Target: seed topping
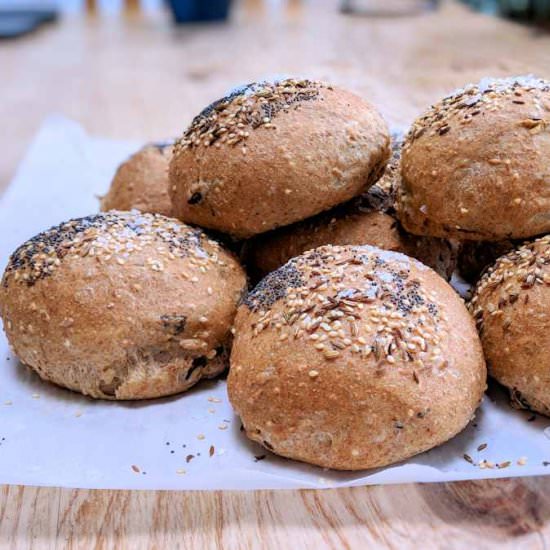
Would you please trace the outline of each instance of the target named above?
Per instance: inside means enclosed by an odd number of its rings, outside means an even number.
[[[301,79],[287,79],[279,81],[251,83],[239,88],[205,108],[193,121],[181,139],[176,143],[175,150],[176,155],[183,150],[201,147],[244,144],[252,132],[260,127],[268,129],[276,128],[273,121],[282,113],[298,108],[302,102],[318,100],[322,89],[333,90],[330,86],[317,81]]]
[[[271,336],[274,332],[278,340],[285,343],[301,337],[328,362],[336,361],[349,354],[364,358],[371,357],[380,367],[403,369],[414,384],[420,383],[425,369],[443,370],[448,366],[443,356],[442,345],[446,330],[446,317],[440,310],[434,293],[427,292],[411,270],[412,259],[402,255],[378,250],[368,246],[343,247],[325,246],[295,258],[266,277],[243,301],[252,314],[253,338],[261,337],[269,327]]]

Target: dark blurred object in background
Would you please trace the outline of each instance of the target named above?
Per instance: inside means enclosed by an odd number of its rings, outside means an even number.
[[[499,14],[506,17],[522,21],[540,24],[550,28],[550,0],[461,0],[465,3],[480,11],[493,14]]]
[[[171,8],[176,23],[208,22],[221,21],[228,19],[231,2],[231,0],[169,0],[169,4]]]
[[[16,9],[0,8],[0,39],[12,39],[24,35],[37,29],[42,25],[57,20],[58,13],[56,9],[48,7],[31,7],[25,8],[21,7]]]

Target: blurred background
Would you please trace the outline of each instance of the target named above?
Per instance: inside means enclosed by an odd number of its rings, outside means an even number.
[[[0,190],[5,188],[42,121],[53,112],[77,120],[89,133],[120,139],[158,140],[180,134],[199,110],[237,84],[285,75],[296,75],[328,80],[352,90],[376,103],[391,125],[406,126],[417,114],[442,95],[482,77],[533,73],[550,78],[550,0],[227,0],[59,0],[55,2],[16,0],[0,0]]]

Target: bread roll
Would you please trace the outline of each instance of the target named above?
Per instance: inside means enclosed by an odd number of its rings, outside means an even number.
[[[476,85],[470,85],[437,103],[415,121],[405,141],[402,159],[402,183],[398,197],[398,215],[405,229],[415,234],[449,238],[494,241],[532,237],[550,231],[550,133],[545,129],[550,118],[550,82],[531,76],[501,79],[485,79]]]
[[[129,210],[136,209],[142,212],[159,214],[170,216],[172,211],[171,199],[169,195],[168,170],[169,161],[171,157],[172,147],[171,143],[159,143],[148,145],[141,149],[120,165],[116,172],[107,194],[101,198],[101,211],[116,210]]]
[[[401,252],[414,257],[431,267],[443,277],[449,280],[456,266],[458,246],[446,240],[412,235],[403,230],[395,217],[394,202],[399,183],[400,140],[398,136],[393,142],[393,156],[387,167],[383,177],[361,196],[341,206],[298,223],[257,236],[246,243],[244,250],[245,261],[256,279],[278,268],[291,258],[311,249],[327,244],[340,245],[359,245],[366,244],[387,250]]]
[[[0,285],[0,314],[9,343],[21,361],[32,368],[44,379],[93,397],[108,399],[143,399],[169,395],[186,390],[202,378],[215,376],[225,369],[231,329],[237,303],[246,285],[245,273],[235,259],[201,231],[159,215],[112,211],[68,221],[39,234],[22,245],[11,256]]]
[[[268,276],[249,294],[237,312],[228,385],[229,398],[244,426],[247,436],[280,455],[329,468],[352,470],[382,466],[399,461],[443,443],[463,429],[473,416],[485,389],[486,373],[480,344],[473,321],[460,298],[443,279],[421,263],[404,255],[380,250],[369,246],[324,246],[295,258]]]
[[[289,79],[271,83],[263,82],[250,84],[215,102],[200,113],[176,145],[170,167],[171,194],[175,215],[183,221],[227,233],[238,238],[245,238],[304,219],[348,200],[365,190],[379,178],[390,155],[390,140],[386,125],[377,111],[368,103],[352,93],[316,81]]]
[[[528,408],[550,417],[550,373],[548,366],[550,355],[550,236],[545,236],[521,247],[500,258],[484,275],[477,286],[469,306],[476,320],[487,362],[489,374],[510,390],[513,404],[522,408]]]

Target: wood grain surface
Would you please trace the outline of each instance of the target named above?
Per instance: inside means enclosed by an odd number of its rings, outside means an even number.
[[[406,124],[421,110],[444,93],[480,77],[531,72],[550,77],[550,37],[535,30],[469,12],[460,5],[448,2],[436,13],[394,19],[339,16],[336,1],[268,2],[252,0],[238,2],[230,24],[174,29],[164,14],[117,17],[69,17],[26,38],[0,44],[0,191],[6,187],[36,130],[47,115],[55,111],[77,120],[92,134],[121,138],[157,139],[178,134],[200,108],[236,84],[278,74],[305,75],[329,80],[355,90],[378,105],[391,124]],[[376,487],[321,491],[247,492],[145,492],[76,490],[6,486],[0,492],[0,548],[127,548],[316,549],[379,548],[546,548],[550,543],[550,478],[526,478],[509,480]]]

